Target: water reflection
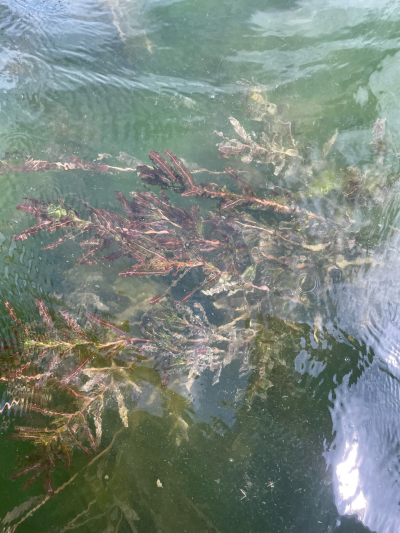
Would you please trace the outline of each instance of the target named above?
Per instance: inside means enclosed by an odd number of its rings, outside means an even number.
[[[336,433],[334,444],[327,456],[328,464],[332,465],[336,504],[341,514],[357,515],[370,530],[389,532],[397,530],[399,521],[398,488],[399,462],[398,453],[400,434],[397,421],[398,416],[397,407],[400,394],[397,380],[391,375],[383,371],[376,362],[363,376],[356,385],[349,387],[347,382],[337,389],[332,412],[333,420],[333,429]]]
[[[362,521],[367,509],[367,503],[360,485],[359,473],[357,461],[358,457],[358,449],[357,438],[355,435],[352,443],[346,442],[344,452],[344,461],[336,466],[335,472],[337,479],[337,490],[339,496],[337,502],[340,514],[348,514],[350,515],[357,514]]]
[[[400,397],[399,377],[400,373],[399,342],[400,338],[398,297],[400,285],[395,265],[397,261],[398,239],[397,232],[392,232],[390,239],[386,241],[382,255],[386,257],[386,267],[380,266],[362,274],[353,280],[358,289],[349,286],[337,293],[338,313],[343,326],[346,321],[351,334],[364,339],[369,350],[376,353],[372,365],[366,368],[355,384],[352,374],[348,375],[335,390],[332,397],[333,405],[331,411],[335,438],[326,457],[328,466],[332,466],[335,500],[339,513],[345,515],[356,515],[371,530],[381,532],[397,531],[400,520],[399,507],[399,453],[400,433],[398,421],[398,408]]]

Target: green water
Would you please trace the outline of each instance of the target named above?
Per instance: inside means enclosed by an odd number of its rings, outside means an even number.
[[[232,136],[231,115],[258,132],[261,124],[244,113],[242,79],[265,86],[269,101],[283,107],[294,128],[294,138],[318,158],[326,142],[338,131],[327,171],[305,182],[293,174],[277,180],[265,164],[235,162],[236,168],[248,171],[260,194],[266,194],[272,183],[297,191],[304,207],[324,216],[345,215],[337,178],[341,167],[372,164],[371,133],[376,118],[385,118],[391,153],[376,180],[388,175],[384,195],[357,207],[351,214],[362,245],[375,257],[376,263],[356,271],[308,306],[294,305],[271,294],[259,309],[259,341],[249,347],[247,370],[237,358],[223,368],[218,383],[213,385],[214,375],[209,369],[188,382],[186,373],[174,375],[167,387],[161,387],[161,374],[149,366],[137,367],[128,406],[128,427],[121,425],[116,401],[109,403],[104,415],[100,452],[89,459],[77,450],[70,468],[57,468],[53,476],[56,493],[48,499],[40,481],[23,491],[24,479],[11,479],[20,458],[29,452],[31,444],[7,438],[15,424],[25,425],[28,415],[6,410],[7,384],[2,384],[0,524],[4,532],[123,532],[156,533],[361,532],[367,529],[384,533],[400,530],[399,446],[400,342],[398,307],[400,300],[399,239],[398,152],[400,148],[400,44],[398,34],[400,2],[380,0],[241,1],[237,0],[3,0],[0,4],[0,158],[9,160],[26,157],[56,162],[65,154],[96,162],[100,154],[127,153],[147,163],[149,150],[171,150],[185,160],[218,172],[228,163],[218,157],[216,129]],[[143,186],[135,173],[95,174],[89,171],[51,171],[26,173],[10,172],[0,175],[0,300],[9,300],[26,322],[38,320],[35,298],[42,298],[52,311],[64,305],[74,312],[97,311],[120,324],[132,324],[140,312],[149,309],[149,299],[166,286],[160,278],[119,278],[118,273],[129,266],[129,261],[75,266],[80,247],[72,241],[55,250],[40,250],[55,237],[42,234],[20,243],[11,238],[35,222],[15,206],[28,196],[51,202],[63,197],[74,206],[81,198],[95,207],[118,210],[114,190],[127,193]],[[10,335],[10,322],[4,311],[1,317],[2,339]],[[215,176],[202,175],[202,181],[216,181]],[[178,200],[185,206],[197,200]]]

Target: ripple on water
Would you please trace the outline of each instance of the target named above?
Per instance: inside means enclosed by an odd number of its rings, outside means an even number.
[[[397,531],[400,521],[399,500],[400,466],[399,452],[400,430],[398,407],[400,399],[400,385],[398,379],[386,371],[376,361],[363,375],[357,383],[349,388],[348,381],[343,383],[337,389],[332,411],[333,431],[336,435],[331,450],[325,454],[327,465],[333,467],[333,483],[336,503],[339,513],[343,515],[357,515],[367,527],[380,533],[391,533]],[[400,361],[400,350],[396,356]]]

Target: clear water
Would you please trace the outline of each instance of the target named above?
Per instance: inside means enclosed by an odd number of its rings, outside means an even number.
[[[158,533],[209,532],[359,532],[366,528],[383,533],[400,530],[399,446],[400,338],[398,307],[400,302],[399,247],[399,199],[395,180],[383,203],[356,211],[355,225],[365,225],[364,242],[378,260],[339,283],[314,308],[298,310],[271,298],[263,312],[270,331],[280,336],[279,359],[267,365],[269,388],[260,378],[256,360],[253,372],[242,375],[237,360],[224,368],[216,385],[208,370],[190,388],[183,380],[161,389],[159,375],[145,368],[136,370],[141,393],[133,397],[128,427],[119,431],[116,406],[110,405],[104,424],[103,452],[90,461],[78,453],[70,470],[56,472],[57,494],[46,500],[40,481],[23,492],[23,481],[10,479],[19,455],[26,453],[30,445],[6,438],[17,414],[3,412],[1,431],[0,510],[3,531],[21,532],[83,531]],[[298,135],[318,149],[339,129],[332,155],[337,168],[366,163],[371,157],[371,131],[376,118],[385,118],[394,154],[389,164],[396,178],[400,129],[400,46],[398,34],[400,3],[396,0],[312,0],[308,1],[168,0],[3,0],[0,4],[0,158],[16,153],[56,162],[62,154],[75,155],[94,162],[100,154],[126,152],[146,162],[148,151],[167,148],[186,160],[217,171],[226,163],[218,158],[215,131],[229,131],[228,116],[242,117],[240,79],[266,85],[270,101],[287,106]],[[26,195],[45,200],[83,198],[96,207],[116,208],[115,189],[128,193],[141,185],[135,173],[94,174],[82,171],[9,173],[0,176],[1,299],[11,301],[27,319],[36,315],[35,298],[43,298],[51,308],[65,301],[71,306],[88,305],[121,321],[133,321],[137,310],[147,308],[149,295],[157,294],[159,279],[119,279],[117,265],[74,266],[79,249],[72,243],[55,251],[41,251],[43,237],[16,243],[11,238],[33,222],[15,207]],[[329,215],[336,207],[334,194],[325,204],[317,194],[309,200],[310,208]],[[295,333],[280,325],[279,318],[301,324]],[[262,170],[258,171],[258,186],[267,187]],[[9,322],[4,313],[2,327],[5,337]]]

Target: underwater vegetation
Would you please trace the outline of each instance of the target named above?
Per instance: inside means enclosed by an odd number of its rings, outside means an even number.
[[[307,147],[296,139],[291,122],[282,120],[289,108],[269,102],[264,88],[243,81],[243,103],[245,115],[261,130],[248,132],[235,117],[229,119],[236,138],[217,132],[219,156],[237,162],[237,168],[226,167],[221,173],[191,166],[169,151],[149,151],[150,165],[123,154],[119,159],[133,166],[117,167],[72,157],[53,162],[29,159],[21,163],[0,162],[0,172],[31,172],[49,170],[82,170],[92,173],[137,172],[144,186],[127,196],[116,190],[119,210],[95,208],[82,198],[74,208],[61,199],[55,201],[27,198],[17,208],[34,217],[36,223],[13,238],[21,242],[42,232],[56,237],[42,249],[55,249],[70,240],[82,249],[76,265],[116,261],[126,265],[118,275],[128,278],[161,277],[164,290],[149,296],[150,310],[137,312],[137,321],[124,330],[96,312],[76,317],[70,309],[49,309],[43,300],[35,300],[41,320],[23,324],[9,301],[4,302],[12,324],[13,335],[3,343],[0,364],[0,380],[7,383],[7,403],[1,407],[27,415],[30,425],[13,425],[10,438],[31,442],[32,450],[22,458],[13,478],[24,478],[26,487],[41,478],[48,497],[58,490],[54,484],[54,471],[62,465],[68,468],[76,452],[90,457],[101,451],[104,413],[108,402],[117,404],[121,429],[128,426],[130,412],[142,390],[136,381],[139,369],[156,369],[160,376],[158,386],[164,389],[175,376],[184,376],[188,383],[207,369],[213,372],[216,384],[224,367],[235,359],[240,361],[240,372],[252,374],[246,390],[237,393],[249,407],[256,398],[265,400],[274,384],[270,374],[281,375],[279,368],[289,365],[283,355],[286,340],[295,337],[300,352],[300,338],[310,338],[315,345],[336,335],[323,328],[319,310],[329,291],[361,269],[380,263],[364,239],[365,224],[356,217],[360,208],[385,202],[392,171],[384,162],[390,151],[384,120],[378,119],[374,125],[371,146],[372,163],[364,168],[348,167],[336,171],[329,155],[338,137],[337,130],[313,160]],[[300,395],[294,375],[302,374],[302,366],[285,373],[285,389],[292,395]],[[269,186],[252,179],[249,163],[255,164]],[[218,183],[198,180],[197,174],[215,175]],[[285,178],[296,175],[295,186],[290,190],[284,187]],[[349,349],[358,354],[354,339],[344,334]],[[185,435],[185,421],[177,416],[177,426]],[[317,361],[309,370],[326,365],[326,361]],[[330,209],[332,193],[338,208]]]

